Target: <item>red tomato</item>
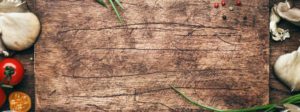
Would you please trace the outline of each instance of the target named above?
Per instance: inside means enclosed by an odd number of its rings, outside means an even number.
[[[5,84],[11,85],[13,86],[19,84],[23,78],[24,74],[24,68],[22,64],[21,64],[19,60],[12,58],[7,58],[3,59],[0,63],[0,81],[4,83]]]
[[[3,106],[6,100],[6,95],[3,89],[1,87],[0,90],[0,108]]]

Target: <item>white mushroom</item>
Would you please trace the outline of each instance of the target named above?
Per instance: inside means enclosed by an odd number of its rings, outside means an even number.
[[[286,39],[289,38],[290,38],[290,34],[289,34],[288,30],[285,30],[281,28],[278,28],[277,24],[280,22],[281,18],[275,13],[274,8],[271,9],[270,24],[270,31],[272,34],[272,36],[273,40],[277,41],[281,41]]]
[[[2,35],[1,39],[2,43],[1,45],[0,43],[0,51],[5,54],[3,55],[8,55],[6,51],[6,48],[11,50],[20,51],[24,50],[32,46],[36,40],[38,35],[39,35],[40,29],[40,23],[36,15],[35,15],[28,10],[26,2],[24,2],[21,0],[2,0],[0,3],[0,31]]]
[[[286,54],[279,57],[275,63],[274,68],[275,73],[286,85],[290,87],[292,91],[299,91],[300,89],[300,48],[299,46],[298,50],[291,53]]]
[[[287,39],[285,38],[290,38],[290,34],[289,34],[288,30],[285,30],[281,28],[278,28],[277,25],[280,20],[280,18],[284,19],[298,26],[300,26],[300,9],[296,8],[293,7],[293,0],[286,0],[285,2],[281,2],[277,5],[274,5],[274,6],[271,11],[270,21],[270,31],[272,34],[272,36],[273,40],[277,41],[281,41]]]
[[[300,9],[296,8],[293,7],[293,1],[291,0],[290,1],[286,0],[286,2],[281,2],[276,6],[274,6],[275,12],[282,18],[296,25],[300,26]]]

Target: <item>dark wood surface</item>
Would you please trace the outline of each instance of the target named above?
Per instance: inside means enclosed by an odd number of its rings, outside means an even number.
[[[293,51],[297,50],[300,45],[300,27],[298,27],[284,20],[282,20],[279,26],[290,30],[291,35],[291,39],[288,39],[282,42],[277,42],[271,41],[270,44],[270,63],[271,68],[270,75],[270,101],[273,102],[277,102],[282,99],[291,95],[298,94],[298,92],[293,92],[293,93],[281,82],[277,79],[275,75],[272,67],[279,56],[285,54],[285,53],[289,53]],[[270,6],[273,6],[274,3],[277,3],[285,0],[270,0]],[[298,0],[294,0],[297,8],[300,8],[300,1]]]
[[[34,60],[30,60],[33,59],[34,59],[34,47],[32,47],[24,51],[20,52],[15,52],[11,51],[12,55],[13,53],[12,57],[19,59],[24,66],[25,71],[25,75],[24,78],[20,84],[16,86],[12,89],[5,89],[7,96],[8,97],[11,92],[16,91],[21,91],[26,93],[31,97],[32,101],[32,107],[30,111],[33,112],[34,112],[35,108],[35,86],[34,69]],[[28,3],[30,9],[34,12],[34,0],[26,0]],[[5,105],[0,109],[0,111],[5,110],[9,110],[9,107],[8,100]]]
[[[271,53],[270,57],[271,67],[270,65],[271,70],[270,77],[270,102],[276,102],[281,99],[290,95],[294,94],[296,93],[290,93],[287,87],[283,86],[274,76],[272,68],[272,66],[278,56],[288,52],[290,52],[297,49],[300,44],[299,40],[300,38],[300,28],[293,25],[287,22],[283,21],[283,22],[279,23],[286,28],[289,28],[291,32],[292,36],[292,38],[287,40],[283,42],[278,42],[270,41],[270,53]],[[23,63],[25,63],[26,71],[25,79],[22,83],[22,84],[18,85],[17,90],[25,91],[25,92],[29,93],[33,100],[34,102],[35,98],[35,88],[34,84],[35,84],[33,68],[33,62],[28,59],[33,56],[34,52],[33,54],[34,49],[32,48],[24,52],[18,53],[15,56],[22,60]],[[35,9],[35,7],[34,2],[29,1],[31,9]],[[274,5],[272,4],[278,2],[278,0],[270,0],[270,6]],[[300,7],[300,1],[296,1],[298,7],[299,5]],[[6,104],[6,107],[5,107],[0,110],[3,110],[8,109]],[[34,111],[34,108],[31,110]]]
[[[123,25],[117,22],[116,18],[112,11],[104,8],[92,1],[57,0],[45,1],[36,0],[34,5],[43,25],[41,36],[35,47],[35,67],[36,107],[37,111],[115,111],[119,110],[128,111],[170,111],[197,110],[197,107],[192,106],[183,100],[171,89],[169,85],[175,85],[194,99],[206,105],[224,109],[229,108],[238,108],[266,104],[269,100],[269,39],[268,26],[269,4],[268,0],[258,0],[244,1],[243,7],[239,7],[232,11],[227,8],[218,9],[212,8],[212,3],[206,0],[122,0],[123,4],[126,8],[122,14],[126,21]],[[223,14],[228,16],[227,20],[222,19]]]

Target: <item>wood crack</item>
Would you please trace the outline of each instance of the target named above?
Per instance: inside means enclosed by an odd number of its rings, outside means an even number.
[[[150,104],[156,105],[160,105],[167,108],[172,111],[177,111],[175,109],[163,103],[155,102],[149,102],[137,101],[137,103]]]
[[[61,75],[64,77],[68,77],[76,79],[100,79],[115,78],[121,78],[128,77],[139,76],[143,76],[155,74],[166,73],[170,73],[174,72],[172,73],[181,72],[193,72],[208,71],[212,71],[210,70],[204,69],[206,70],[188,70],[172,71],[159,71],[147,73],[143,73],[128,75],[122,75],[114,76],[98,77],[89,77],[77,76],[71,75],[73,76],[67,75]],[[241,69],[215,69],[213,70],[226,71],[232,71],[243,70]]]
[[[102,111],[101,109],[108,111],[149,111],[153,110],[172,111],[169,107],[177,111],[194,111],[195,107],[184,102],[169,86],[171,84],[176,86],[192,98],[204,100],[203,104],[216,107],[217,105],[220,109],[250,107],[248,106],[268,104],[268,62],[263,60],[268,54],[268,23],[268,11],[264,9],[269,4],[267,0],[253,0],[245,2],[245,7],[238,7],[235,11],[213,9],[209,0],[123,0],[125,8],[119,11],[126,23],[122,24],[118,23],[111,7],[107,10],[95,2],[67,0],[62,1],[54,0],[33,0],[37,3],[33,6],[37,11],[41,20],[42,30],[41,37],[35,46],[36,97],[41,101],[37,104],[38,110],[51,111]],[[227,16],[228,20],[222,20],[222,13]],[[242,20],[247,15],[248,21]],[[64,105],[63,109],[57,108]],[[205,101],[213,101],[212,104]],[[261,43],[265,46],[260,47]]]
[[[111,95],[99,96],[94,95],[90,96],[86,95],[87,96],[77,96],[75,95],[69,97],[80,98],[92,98],[90,97],[97,98],[112,98],[116,97],[131,96],[139,96],[144,94],[155,93],[162,91],[168,90],[172,90],[172,88],[168,87],[167,88],[163,88],[150,90],[139,92],[133,93],[129,93],[115,94]],[[183,89],[200,90],[215,90],[217,91],[224,90],[241,91],[251,89],[251,87],[237,88],[204,88],[188,87],[175,87],[179,89]]]
[[[172,49],[151,49],[135,48],[94,48],[91,50],[131,50],[146,51],[238,51],[236,50],[228,50],[212,49],[184,49],[180,48]]]
[[[195,25],[191,24],[180,23],[170,22],[149,22],[145,23],[138,23],[122,25],[118,25],[109,27],[105,27],[96,29],[88,28],[90,29],[71,29],[67,30],[59,31],[57,35],[61,35],[60,34],[72,31],[99,31],[103,30],[112,29],[123,28],[128,29],[128,27],[133,26],[138,26],[145,25],[143,26],[154,25],[161,25],[176,26],[192,28],[202,28],[200,29],[204,28],[217,29],[223,29],[236,30],[238,30],[233,27],[214,26]]]

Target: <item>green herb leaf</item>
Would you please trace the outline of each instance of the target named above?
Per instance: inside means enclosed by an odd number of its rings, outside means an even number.
[[[230,110],[224,110],[220,112],[255,112],[261,110],[265,110],[270,108],[274,106],[275,107],[277,106],[274,104],[267,104],[269,105],[257,106],[249,108],[242,109]]]
[[[194,105],[204,109],[207,110],[213,111],[222,112],[222,110],[220,110],[207,106],[201,105],[196,102],[195,102],[189,98],[181,92],[176,88],[172,86],[171,87],[172,89],[182,97],[189,102]]]
[[[241,109],[231,110],[221,110],[211,107],[202,105],[192,100],[185,95],[176,88],[172,86],[171,87],[172,89],[182,97],[190,103],[194,105],[204,109],[207,110],[217,112],[252,112],[260,110],[265,110],[273,107],[277,107],[276,106],[275,104],[270,104],[261,106],[257,106],[250,108]],[[275,111],[272,109],[270,109],[270,111]]]
[[[122,5],[119,0],[115,0],[115,1],[120,8],[124,9]]]
[[[281,104],[290,103],[299,102],[300,100],[300,94],[296,95],[289,97],[285,99],[280,102]]]
[[[122,23],[123,23],[122,17],[121,17],[119,12],[116,7],[113,1],[114,0],[109,0],[110,4],[112,5],[113,9],[117,16],[119,21]]]
[[[107,6],[103,0],[96,0],[99,4],[106,8],[107,8]]]

